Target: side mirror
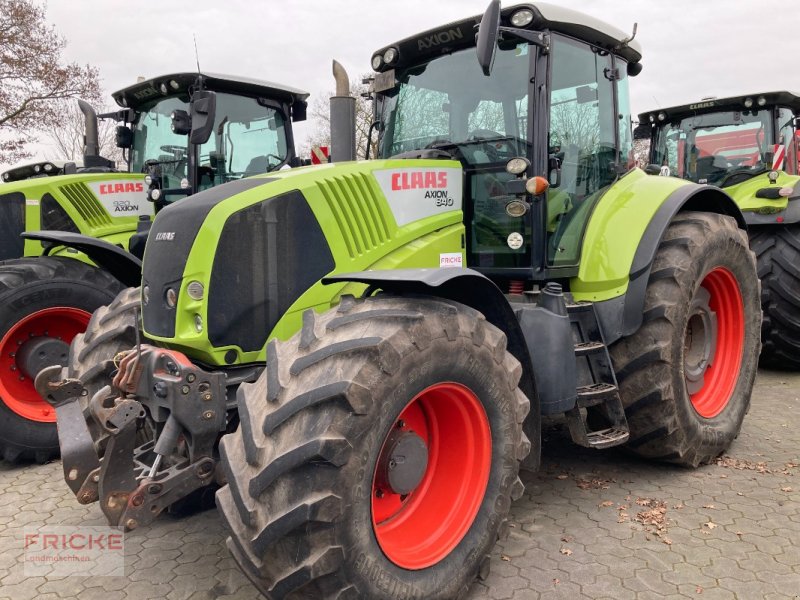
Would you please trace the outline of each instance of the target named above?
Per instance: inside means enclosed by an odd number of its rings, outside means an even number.
[[[190,115],[185,110],[177,109],[171,113],[171,128],[174,133],[178,135],[187,135],[192,131]]]
[[[561,183],[561,171],[560,160],[554,156],[548,158],[548,180],[551,189],[560,187]]]
[[[477,59],[485,76],[490,76],[496,53],[501,11],[500,0],[491,0],[480,22],[476,42]]]
[[[307,102],[303,101],[295,101],[292,105],[291,110],[292,120],[295,122],[300,122],[306,120],[307,116]]]
[[[645,140],[650,139],[652,131],[652,126],[648,123],[644,122],[638,124],[633,130],[633,136],[634,140]]]
[[[191,114],[191,122],[190,143],[198,145],[206,143],[210,137],[212,132],[215,119],[216,107],[216,92],[204,90],[199,90],[194,93],[190,106]]]
[[[126,126],[122,125],[116,127],[115,138],[116,147],[126,149],[131,147],[133,143],[133,133],[131,129]]]

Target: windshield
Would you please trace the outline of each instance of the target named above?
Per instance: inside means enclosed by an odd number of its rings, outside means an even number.
[[[667,168],[668,174],[697,182],[718,185],[732,185],[768,169],[771,161],[772,143],[771,110],[754,111],[729,111],[697,115],[660,127],[656,135],[653,157],[655,163]]]
[[[498,49],[491,77],[484,76],[475,57],[475,51],[472,47],[396,73],[397,84],[394,89],[379,96],[379,112],[383,133],[380,145],[380,155],[385,158],[411,151],[429,148],[438,148],[449,152],[469,165],[503,162],[514,156],[527,155],[525,140],[527,135],[528,111],[529,49],[527,44],[507,44]]]
[[[201,145],[199,153],[200,177],[199,187],[202,189],[231,180],[274,170],[284,165],[288,158],[286,122],[282,112],[273,107],[265,106],[254,98],[218,93],[214,130],[207,143]]]
[[[263,105],[258,99],[217,92],[215,125],[210,139],[199,148],[198,189],[204,189],[227,181],[273,170],[282,166],[288,158],[286,122],[282,113],[277,108]],[[171,113],[176,110],[190,110],[187,98],[171,97],[161,99],[143,108],[134,126],[134,140],[131,169],[135,172],[144,172],[146,161],[156,161],[160,164],[164,188],[178,188],[183,178],[187,177],[189,135],[176,135],[171,129]]]
[[[146,172],[145,161],[157,161],[161,163],[163,176],[168,184],[163,187],[179,187],[181,179],[185,178],[188,160],[187,151],[188,136],[173,133],[171,129],[171,113],[176,110],[189,111],[188,98],[170,97],[158,100],[142,108],[134,125],[134,132],[131,165],[133,172]]]

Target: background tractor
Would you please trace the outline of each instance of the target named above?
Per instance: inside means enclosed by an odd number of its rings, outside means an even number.
[[[86,140],[83,167],[46,161],[5,172],[0,190],[0,456],[9,461],[20,459],[45,461],[58,452],[55,412],[36,394],[32,381],[43,367],[66,363],[70,340],[85,329],[94,310],[111,302],[126,286],[139,286],[143,248],[153,213],[179,198],[227,182],[297,164],[290,120],[304,120],[307,93],[288,87],[249,79],[211,74],[179,73],[139,82],[112,95],[122,110],[100,116],[118,120],[117,144],[124,149],[127,164],[123,170],[97,154],[97,116],[89,104],[79,101],[86,118]],[[134,340],[132,328],[128,328],[129,342]]]
[[[798,174],[798,126],[800,122],[800,96],[783,91],[706,100],[691,104],[667,108],[641,114],[638,118],[651,138],[650,160],[652,172],[721,187],[736,201],[746,221],[751,245],[757,256],[758,271],[762,284],[761,299],[764,316],[762,327],[762,363],[773,367],[795,369],[800,368],[800,180]]]
[[[639,45],[620,30],[580,13],[547,4],[525,4],[503,9],[493,0],[484,15],[454,22],[384,47],[372,56],[379,158],[371,161],[347,161],[231,182],[160,211],[142,262],[142,343],[94,357],[107,385],[90,394],[68,369],[48,368],[37,377],[37,388],[57,412],[65,480],[81,503],[97,502],[110,523],[131,529],[145,525],[178,499],[218,482],[217,504],[230,532],[228,546],[245,572],[269,598],[455,598],[488,568],[488,556],[505,527],[510,504],[524,492],[518,469],[539,467],[542,415],[564,415],[575,443],[598,449],[624,444],[641,456],[692,467],[712,460],[732,443],[747,411],[759,352],[760,310],[755,262],[737,203],[716,187],[647,174],[627,165],[632,142],[627,82],[641,70]],[[352,105],[341,76],[331,115],[334,160],[354,158]],[[117,328],[104,326],[100,312],[72,354],[89,335],[113,345]],[[155,427],[152,440],[136,441],[143,421]]]

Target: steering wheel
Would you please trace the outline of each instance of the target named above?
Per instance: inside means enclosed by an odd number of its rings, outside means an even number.
[[[492,130],[479,128],[472,131],[468,133],[468,140],[477,140],[475,141],[487,140],[496,138],[507,137],[502,134],[498,132]]]
[[[186,155],[186,147],[178,145],[160,145],[160,150],[171,154],[176,157],[180,155]]]
[[[274,154],[266,154],[267,162],[267,170],[270,171],[274,167],[270,163],[270,159],[275,159],[276,162],[274,166],[276,166],[284,162],[285,158]]]

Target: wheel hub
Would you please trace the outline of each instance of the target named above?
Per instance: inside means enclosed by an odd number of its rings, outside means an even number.
[[[69,345],[63,340],[47,336],[38,336],[27,340],[20,346],[16,356],[16,363],[22,373],[30,379],[34,379],[43,368],[57,364],[65,365],[68,358]]]
[[[717,315],[711,308],[709,302],[712,295],[704,288],[700,286],[690,305],[690,315],[686,329],[684,343],[684,374],[687,391],[690,395],[696,394],[704,387],[706,370],[712,365],[716,351],[716,345],[718,333]]]
[[[376,475],[377,485],[396,494],[406,495],[412,492],[422,481],[428,466],[428,449],[423,439],[411,430],[404,430],[398,427],[388,437],[383,451],[379,459]]]

